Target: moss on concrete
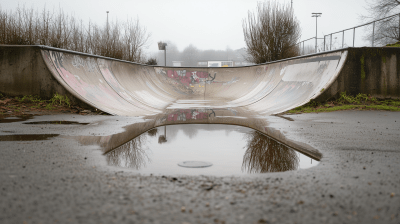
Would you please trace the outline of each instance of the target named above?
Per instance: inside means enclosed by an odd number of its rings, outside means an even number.
[[[365,67],[364,69],[365,65],[364,56],[363,54],[360,59],[361,65],[361,78],[362,82],[364,80],[366,75],[365,74]]]

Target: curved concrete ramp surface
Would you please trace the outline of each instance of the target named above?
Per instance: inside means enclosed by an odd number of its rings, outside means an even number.
[[[239,110],[257,116],[264,116],[282,112],[304,104],[316,97],[331,85],[340,72],[346,60],[347,51],[341,51],[306,57],[298,58],[262,65],[246,67],[203,68],[192,67],[188,68],[176,67],[154,67],[103,58],[48,49],[42,49],[41,53],[47,66],[56,80],[71,93],[78,98],[92,106],[114,115],[133,116],[145,116],[161,114],[167,110],[188,109],[212,109]]]

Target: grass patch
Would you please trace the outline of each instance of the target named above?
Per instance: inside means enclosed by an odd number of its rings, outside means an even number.
[[[385,46],[392,47],[400,47],[400,41],[397,42],[392,44],[388,44]]]
[[[68,97],[66,96],[61,95],[57,93],[55,94],[54,95],[52,99],[50,99],[51,104],[54,105],[66,106],[71,107],[70,101]]]
[[[359,94],[356,96],[347,95],[346,92],[342,92],[338,100],[328,102],[320,103],[313,100],[306,104],[288,111],[286,113],[290,114],[297,113],[314,113],[327,112],[347,110],[377,110],[396,111],[400,111],[400,100],[392,100],[394,99],[386,100],[379,100],[369,95],[363,94]]]
[[[34,103],[37,105],[35,106],[31,106],[31,108],[36,108],[45,107],[45,109],[52,110],[56,108],[55,106],[66,106],[71,107],[70,99],[66,96],[61,95],[57,93],[53,95],[53,97],[49,100],[44,100],[42,99],[38,96],[27,95],[22,97],[15,97],[15,101],[16,100],[22,103]]]

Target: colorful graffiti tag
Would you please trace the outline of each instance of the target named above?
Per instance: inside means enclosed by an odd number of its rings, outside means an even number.
[[[203,71],[192,71],[192,72],[185,70],[169,70],[165,71],[161,71],[170,78],[175,80],[183,84],[188,87],[194,87],[195,85],[199,85],[199,87],[204,87],[204,84],[211,84],[216,77],[216,72],[213,76],[207,72]]]
[[[211,109],[183,109],[179,110],[176,110],[168,114],[167,119],[167,121],[180,121],[199,120],[206,119],[213,114],[214,114],[215,117],[215,112]]]

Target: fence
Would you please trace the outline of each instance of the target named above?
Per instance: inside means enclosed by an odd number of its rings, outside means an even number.
[[[382,46],[395,41],[400,40],[400,13],[367,23],[325,35],[323,38],[318,38],[316,42],[314,37],[304,40],[298,43],[299,51],[301,55],[345,48],[349,47],[378,46],[378,45]],[[365,30],[360,32],[360,28]]]

